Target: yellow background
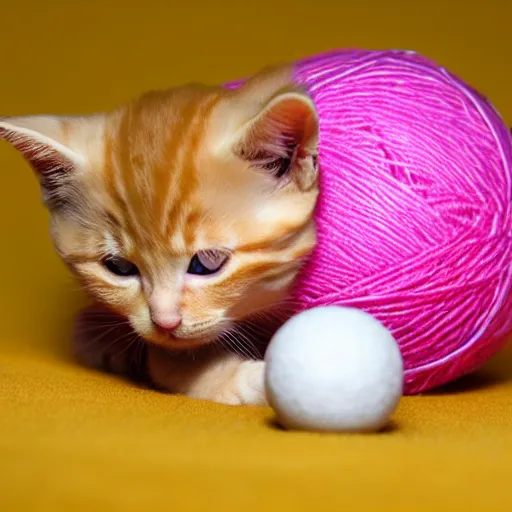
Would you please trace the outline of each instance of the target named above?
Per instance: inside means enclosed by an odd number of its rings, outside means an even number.
[[[66,345],[72,315],[80,302],[80,294],[53,252],[47,232],[47,215],[40,205],[39,192],[29,168],[9,145],[0,143],[0,327],[0,510],[138,510],[143,507],[156,510],[233,509],[348,510],[512,510],[509,472],[512,467],[512,358],[505,352],[492,363],[484,376],[438,394],[404,399],[396,417],[396,429],[380,436],[352,437],[283,433],[267,423],[270,413],[264,409],[233,409],[147,392],[111,378],[76,368],[67,358]],[[200,1],[21,1],[0,1],[0,115],[86,113],[111,107],[145,90],[192,81],[220,82],[244,76],[271,62],[290,60],[338,47],[405,48],[420,51],[460,75],[490,98],[508,123],[512,125],[512,3],[503,0],[475,1],[320,0]]]

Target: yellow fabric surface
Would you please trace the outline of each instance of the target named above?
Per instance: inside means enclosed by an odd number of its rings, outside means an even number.
[[[40,204],[36,182],[21,158],[7,144],[0,144],[0,231],[2,235],[0,311],[0,511],[135,510],[270,510],[511,511],[510,471],[512,467],[512,354],[508,348],[479,375],[438,393],[403,399],[391,430],[380,435],[344,436],[283,432],[273,425],[271,412],[264,408],[229,408],[140,389],[121,380],[77,367],[67,355],[70,321],[82,298],[53,251],[47,233],[47,216]],[[264,65],[338,47],[411,48],[427,54],[460,75],[490,97],[507,122],[512,125],[511,3],[495,0],[489,2],[368,0],[353,2],[282,0],[252,2],[204,1],[188,2],[91,0],[78,2],[21,0],[0,3],[0,115],[39,113],[85,113],[108,108],[145,90],[191,81],[220,82],[249,74]]]
[[[285,432],[273,426],[271,413],[266,408],[235,408],[189,400],[134,388],[113,378],[77,369],[70,363],[34,355],[4,356],[0,357],[0,509],[5,511],[32,510],[52,511],[167,510],[339,510],[438,511],[442,510],[511,511],[510,472],[512,468],[512,384],[499,367],[444,394],[404,398],[390,431],[379,435],[328,435]]]

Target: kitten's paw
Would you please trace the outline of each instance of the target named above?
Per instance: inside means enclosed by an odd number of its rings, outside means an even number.
[[[267,405],[264,386],[264,379],[265,363],[262,361],[245,361],[238,366],[235,372],[233,379],[233,388],[230,403],[238,405]]]

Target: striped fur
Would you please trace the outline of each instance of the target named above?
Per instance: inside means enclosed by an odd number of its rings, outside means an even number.
[[[238,90],[192,85],[164,91],[151,92],[108,113],[88,117],[64,118],[44,116],[0,119],[0,135],[19,149],[31,164],[40,181],[44,199],[51,213],[51,232],[57,251],[95,301],[129,322],[136,333],[152,344],[175,349],[188,349],[208,344],[235,323],[284,299],[302,262],[315,245],[315,228],[312,216],[317,196],[316,153],[318,130],[315,108],[306,94],[293,85],[289,66],[264,71]],[[229,251],[230,260],[218,274],[206,277],[186,274],[188,264],[197,251],[213,248]],[[150,315],[156,306],[179,312],[182,322],[171,337],[154,328]],[[102,261],[109,255],[120,256],[138,265],[140,277],[118,277],[107,270]],[[273,157],[281,167],[279,174],[272,167]],[[289,169],[282,166],[288,156],[292,159]]]

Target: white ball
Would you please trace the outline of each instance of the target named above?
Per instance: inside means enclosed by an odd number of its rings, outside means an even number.
[[[268,401],[274,409],[281,424],[287,428],[314,431],[355,432],[376,431],[385,426],[402,396],[404,374],[402,357],[398,345],[388,330],[372,316],[360,310],[334,306],[327,306],[310,309],[295,316],[285,323],[274,335],[266,353],[265,387]]]

